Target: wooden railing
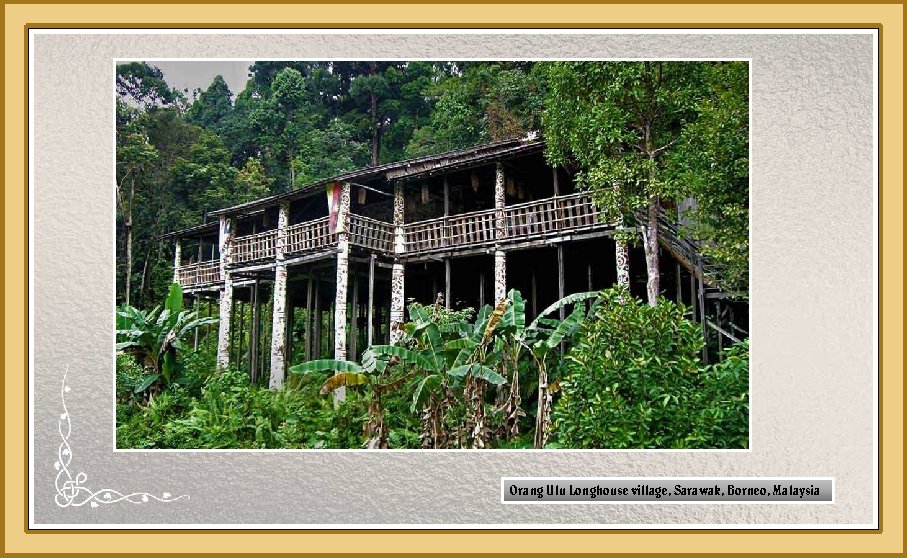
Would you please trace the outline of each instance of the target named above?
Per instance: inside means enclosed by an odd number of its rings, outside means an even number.
[[[235,238],[232,247],[232,263],[239,264],[255,261],[274,258],[276,253],[277,230],[271,230],[262,232]]]
[[[588,193],[577,193],[508,206],[504,210],[506,237],[517,238],[548,234],[553,232],[568,231],[604,225],[599,219],[599,212]]]
[[[609,225],[601,222],[599,212],[588,193],[579,193],[508,206],[501,210],[504,222],[504,235],[501,239],[496,236],[496,210],[484,210],[412,223],[404,226],[407,253],[419,253],[465,246],[479,246],[485,244],[514,242],[562,232],[571,232],[594,227],[605,227]]]
[[[337,242],[337,232],[330,232],[329,216],[289,226],[287,229],[287,239],[286,254],[295,254],[320,249]]]
[[[393,254],[394,226],[391,224],[355,214],[350,214],[349,219],[349,239],[350,243],[385,254]]]
[[[405,251],[415,253],[467,245],[478,245],[494,242],[495,238],[495,210],[486,210],[452,216],[437,218],[404,225]]]
[[[218,282],[221,280],[220,267],[220,260],[213,260],[188,265],[180,266],[178,275],[181,286],[186,287]]]

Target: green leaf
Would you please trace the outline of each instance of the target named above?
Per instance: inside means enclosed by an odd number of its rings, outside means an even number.
[[[501,385],[505,383],[506,379],[487,366],[477,363],[473,363],[456,367],[451,369],[448,374],[454,377],[464,377],[469,374],[477,378],[485,380],[494,385]]]
[[[178,314],[182,309],[182,290],[179,284],[175,283],[172,283],[169,290],[169,293],[165,301],[165,308],[169,310],[171,314]]]
[[[144,391],[160,378],[160,374],[153,374],[146,377],[139,383],[135,387],[133,391],[135,393],[140,393]]]
[[[442,379],[440,375],[436,374],[432,374],[421,379],[416,388],[410,409],[411,413],[416,413],[420,408],[423,402],[428,396],[430,392],[436,390],[440,386]]]
[[[598,297],[600,293],[596,291],[576,293],[564,297],[543,310],[532,322],[527,329],[532,330],[537,328],[540,322],[541,318],[565,306],[590,299]]]
[[[289,373],[300,374],[308,374],[314,372],[335,372],[333,373],[347,372],[360,373],[364,371],[362,367],[353,362],[333,359],[320,359],[306,362],[289,368]]]
[[[438,367],[436,362],[420,353],[395,345],[375,345],[370,348],[378,355],[394,356],[406,363],[417,366],[426,371],[435,372],[439,372]]]

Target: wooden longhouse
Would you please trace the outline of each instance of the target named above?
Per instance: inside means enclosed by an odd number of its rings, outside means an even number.
[[[589,193],[573,192],[571,177],[563,170],[546,165],[543,141],[524,139],[499,142],[459,151],[361,169],[282,194],[212,212],[218,221],[167,234],[175,241],[174,281],[195,299],[219,302],[218,366],[234,364],[248,368],[253,381],[268,373],[270,388],[282,386],[289,364],[318,358],[357,359],[368,345],[397,340],[409,300],[430,304],[441,299],[449,308],[478,307],[503,299],[510,287],[522,291],[530,319],[566,293],[605,288],[616,282],[613,225],[602,221]],[[663,285],[676,284],[676,293],[665,293],[693,308],[693,317],[704,315],[706,295],[700,258],[692,245],[673,236],[672,219],[663,223]],[[645,264],[639,249],[631,259],[632,274],[642,277],[637,292],[643,297]],[[231,331],[238,305],[240,330],[249,307],[251,331]],[[262,304],[271,296],[272,324],[261,324]]]

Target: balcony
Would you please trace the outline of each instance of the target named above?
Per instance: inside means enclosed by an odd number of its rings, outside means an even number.
[[[220,270],[221,263],[219,259],[180,266],[178,273],[179,282],[182,287],[193,287],[210,284],[217,283],[222,280]]]
[[[588,193],[577,193],[508,206],[504,208],[478,211],[410,223],[403,225],[404,249],[403,258],[411,258],[439,252],[451,252],[496,245],[506,246],[535,241],[543,241],[557,236],[611,228],[609,224],[600,221],[600,214]],[[297,256],[323,252],[336,247],[339,233],[330,231],[329,216],[288,226],[285,252],[287,256]],[[394,226],[389,223],[350,213],[347,225],[349,243],[382,256],[394,256]],[[233,242],[231,268],[273,264],[276,256],[277,230],[272,230],[235,238]],[[180,267],[180,282],[186,287],[220,281],[219,261]]]
[[[577,193],[508,206],[501,210],[485,210],[412,223],[404,226],[405,246],[406,255],[411,256],[466,247],[478,247],[495,244],[506,245],[564,234],[612,227],[600,221],[600,215],[588,193]],[[503,220],[503,236],[496,235],[496,218],[499,214]]]

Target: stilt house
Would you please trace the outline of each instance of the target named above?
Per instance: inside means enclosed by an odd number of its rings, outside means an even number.
[[[174,280],[199,303],[219,303],[218,364],[247,367],[254,382],[266,374],[273,389],[283,385],[289,364],[318,358],[357,359],[370,344],[391,342],[399,337],[408,301],[477,308],[501,300],[512,287],[522,292],[530,319],[565,294],[608,287],[616,283],[614,225],[603,221],[588,192],[575,192],[568,172],[545,163],[543,141],[522,138],[447,153],[360,169],[289,192],[212,212],[218,220],[165,235],[175,242]],[[661,227],[662,273],[665,296],[684,303],[707,335],[716,328],[718,340],[746,336],[737,324],[746,323],[745,307],[721,306],[723,293],[711,288],[695,244],[677,238],[674,219],[664,219]],[[639,297],[645,294],[645,263],[640,247],[631,250],[631,288]],[[270,299],[271,324],[262,323],[262,305]],[[705,320],[708,306],[717,307],[716,318]],[[720,321],[729,308],[738,312],[736,318]]]

